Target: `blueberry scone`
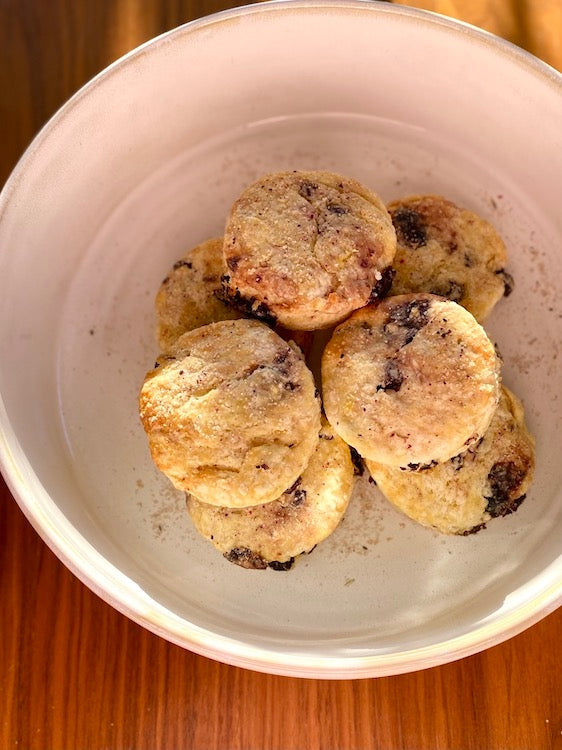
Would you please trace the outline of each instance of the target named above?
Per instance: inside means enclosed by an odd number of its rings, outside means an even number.
[[[183,334],[168,351],[157,360],[155,368],[147,374],[140,395],[140,414],[155,465],[180,489],[188,492],[205,502],[222,506],[241,507],[265,503],[277,498],[296,481],[306,466],[317,444],[320,425],[320,407],[312,374],[303,361],[301,353],[265,325],[257,321],[242,319],[213,323]]]
[[[191,495],[187,495],[187,508],[197,530],[213,544],[228,560],[245,568],[263,569],[267,567],[282,570],[289,569],[297,556],[310,551],[333,532],[340,522],[349,503],[354,483],[354,471],[349,448],[333,431],[324,420],[317,445],[307,466],[296,482],[277,499],[267,504],[245,508],[223,508],[200,502]]]
[[[174,264],[162,282],[156,297],[157,335],[160,350],[165,351],[184,333],[209,323],[242,317],[242,313],[221,301],[218,294],[221,290],[221,278],[224,272],[223,245],[223,238],[215,238],[202,243],[194,248]]]
[[[493,345],[483,329],[469,312],[454,302],[430,294],[414,294],[391,297],[357,311],[335,330],[324,351],[322,362],[322,380],[325,412],[336,432],[365,458],[392,466],[414,468],[448,460],[477,442],[486,432],[496,407],[500,388],[500,364]]]
[[[395,231],[386,208],[379,197],[355,180],[328,172],[304,172],[294,171],[267,175],[245,189],[232,206],[225,229],[224,252],[226,266],[225,291],[235,303],[240,301],[266,312],[289,329],[312,330],[330,326],[344,319],[351,312],[387,291],[392,278],[391,265],[396,247]]]
[[[501,297],[510,293],[513,287],[513,278],[506,272],[507,254],[504,242],[491,224],[476,214],[460,207],[440,196],[432,195],[410,196],[387,205],[397,234],[397,250],[394,262],[395,275],[390,294],[397,295],[414,292],[427,292],[443,296],[460,304],[467,309],[480,321],[484,320]]]
[[[463,453],[441,464],[416,472],[404,471],[367,460],[367,467],[380,489],[390,502],[413,520],[447,534],[467,534],[480,530],[491,518],[507,515],[515,511],[524,498],[532,479],[534,467],[534,442],[526,427],[522,403],[503,386],[498,406],[489,428],[482,440]]]

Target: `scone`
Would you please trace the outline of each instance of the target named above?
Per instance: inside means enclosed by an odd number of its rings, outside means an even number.
[[[488,428],[499,398],[500,364],[493,345],[483,329],[469,312],[458,304],[434,295],[418,294],[392,297],[359,310],[335,330],[323,353],[322,362],[322,380],[325,412],[336,432],[365,458],[397,467],[427,465],[448,460],[477,442]]]
[[[157,337],[161,352],[167,350],[184,333],[209,323],[242,317],[242,313],[221,301],[218,295],[222,288],[221,279],[224,272],[223,238],[215,238],[202,243],[194,248],[175,263],[162,282],[156,297]]]
[[[481,441],[463,453],[442,464],[417,472],[404,471],[366,460],[367,467],[380,489],[390,502],[415,521],[448,534],[467,534],[481,529],[492,518],[509,514],[516,510],[524,498],[532,479],[534,467],[534,442],[525,425],[523,406],[517,398],[504,387],[491,425]]]
[[[140,417],[148,437],[152,457],[157,467],[166,474],[177,488],[191,493],[204,502],[223,506],[240,507],[266,503],[277,498],[296,481],[306,466],[317,444],[320,425],[320,407],[312,374],[305,364],[300,353],[265,325],[257,321],[241,319],[209,324],[182,335],[171,349],[157,360],[155,368],[147,375],[140,394]]]
[[[351,312],[386,292],[392,279],[391,265],[396,247],[395,232],[388,212],[378,196],[354,180],[328,172],[302,172],[294,171],[267,175],[248,187],[233,204],[227,220],[224,242],[224,252],[226,267],[225,290],[235,302],[241,299],[265,309],[281,324],[289,329],[312,330],[330,326],[344,319]]]
[[[513,287],[513,278],[505,271],[507,252],[503,241],[491,224],[472,212],[459,207],[443,197],[434,195],[410,196],[387,205],[397,234],[397,250],[394,262],[395,275],[390,294],[397,295],[414,292],[428,292],[446,297],[468,309],[480,321],[484,320],[501,297],[510,293]]]
[[[197,530],[213,544],[228,560],[245,568],[263,569],[269,567],[280,570],[289,569],[297,555],[309,552],[334,531],[343,517],[351,496],[354,480],[354,471],[348,446],[334,434],[329,425],[323,421],[316,449],[299,479],[277,499],[264,505],[237,509],[217,507],[203,503],[188,494],[187,508]]]

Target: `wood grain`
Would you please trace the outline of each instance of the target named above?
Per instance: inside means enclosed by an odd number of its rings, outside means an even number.
[[[130,622],[87,589],[57,560],[27,522],[4,484],[0,484],[0,747],[30,750],[146,749],[311,750],[396,748],[402,750],[533,750],[562,748],[561,609],[512,640],[459,662],[412,674],[374,680],[334,681],[302,680],[264,675],[219,664],[173,646]],[[140,43],[187,20],[232,4],[213,0],[0,0],[0,121],[2,125],[0,184],[4,181],[36,131],[73,92],[106,65]],[[562,21],[560,0],[546,0],[540,4],[489,0],[438,0],[414,5],[434,8],[485,26],[524,45],[562,69]]]

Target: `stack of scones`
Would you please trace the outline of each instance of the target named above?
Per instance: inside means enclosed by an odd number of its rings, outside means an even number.
[[[267,175],[245,189],[231,207],[223,237],[206,241],[174,263],[155,297],[160,354],[140,391],[140,414],[154,463],[187,497],[187,509],[196,528],[230,561],[246,568],[284,570],[336,530],[351,500],[358,463],[364,464],[387,500],[415,521],[446,534],[469,534],[483,528],[490,519],[514,512],[525,496],[534,470],[534,442],[526,427],[522,403],[501,384],[501,360],[481,323],[501,298],[513,289],[504,243],[489,222],[437,195],[413,196],[385,205],[377,195],[353,179],[327,172],[292,171]]]

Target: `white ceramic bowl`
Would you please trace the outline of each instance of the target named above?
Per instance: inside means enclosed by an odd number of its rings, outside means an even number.
[[[212,16],[163,35],[114,64],[71,99],[35,139],[4,189],[0,207],[1,458],[4,475],[31,523],[70,569],[112,605],[149,629],[192,650],[234,664],[269,672],[318,677],[366,677],[414,670],[465,656],[517,633],[549,612],[560,602],[562,518],[560,439],[562,404],[560,382],[562,270],[562,99],[560,75],[517,48],[475,29],[431,14],[376,2],[315,0],[262,4]],[[155,353],[153,297],[166,269],[190,246],[221,232],[228,207],[242,187],[264,172],[283,168],[324,168],[357,177],[388,199],[422,191],[442,193],[485,216],[497,226],[508,244],[517,290],[499,304],[486,325],[504,353],[504,381],[523,398],[538,452],[536,479],[529,497],[516,514],[490,523],[487,530],[471,537],[447,538],[415,525],[361,486],[340,529],[289,573],[245,571],[224,561],[192,528],[181,497],[153,467],[137,414],[137,392]]]

